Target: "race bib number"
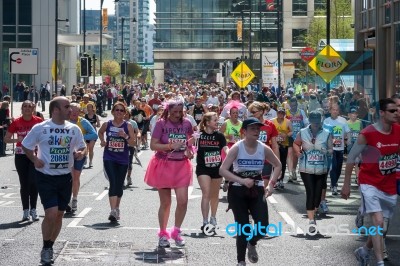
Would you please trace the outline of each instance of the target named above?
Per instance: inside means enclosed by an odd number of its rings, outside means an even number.
[[[333,141],[333,147],[338,148],[340,148],[342,145],[342,140],[341,136],[334,136]]]
[[[322,155],[322,152],[318,150],[312,150],[308,152],[307,153],[307,160],[309,165],[324,165],[325,161],[325,157],[323,153]]]
[[[195,115],[195,120],[200,121],[202,118],[203,114],[199,113],[201,114],[198,113],[196,114]]]
[[[52,169],[64,169],[69,167],[69,161],[70,149],[68,148],[63,147],[61,148],[52,148],[54,147],[50,148],[50,159],[49,168]]]
[[[260,131],[259,139],[258,140],[264,143],[268,142],[267,141],[267,132],[265,131]]]
[[[169,136],[168,142],[172,144],[173,143],[179,143],[186,144],[186,135],[184,134],[178,134],[170,133]],[[186,149],[186,145],[184,145],[181,149],[182,151]]]
[[[379,160],[379,169],[382,175],[388,175],[393,173],[396,171],[398,156],[397,154],[392,154],[390,155],[385,155],[380,157]]]
[[[280,133],[277,137],[277,142],[284,142],[285,139],[284,138]]]
[[[118,149],[124,149],[125,145],[125,142],[123,141],[116,140],[112,141],[109,141],[109,145],[108,146],[109,148]]]
[[[221,156],[219,151],[214,151],[212,152],[205,152],[204,154],[205,166],[208,167],[218,167],[220,164],[222,160],[221,161]]]
[[[351,138],[353,143],[356,141],[359,135],[359,132],[358,131],[355,131],[351,132]]]

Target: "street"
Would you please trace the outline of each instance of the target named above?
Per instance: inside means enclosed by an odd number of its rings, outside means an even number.
[[[201,193],[195,174],[193,180],[193,186],[189,188],[189,202],[187,214],[182,227],[186,244],[185,248],[178,248],[172,243],[171,248],[163,249],[157,248],[158,239],[157,235],[158,223],[157,215],[159,203],[157,191],[147,186],[143,180],[148,162],[152,154],[150,150],[140,151],[139,156],[143,168],[137,162],[133,166],[133,186],[125,189],[121,204],[121,221],[115,225],[108,222],[109,207],[107,191],[108,183],[103,174],[102,157],[103,150],[97,141],[95,148],[94,166],[90,169],[84,169],[81,176],[81,186],[78,198],[78,211],[73,215],[65,215],[61,232],[54,246],[55,265],[132,265],[155,264],[206,265],[236,265],[236,255],[235,238],[228,235],[224,227],[234,222],[232,211],[226,212],[227,205],[226,194],[220,190],[220,201],[217,217],[219,228],[215,236],[205,236],[199,232],[202,221],[200,209]],[[317,224],[329,229],[327,233],[314,236],[304,236],[304,229],[308,224],[305,208],[305,190],[301,182],[293,184],[287,183],[283,191],[276,191],[268,199],[270,223],[296,225],[296,233],[283,232],[282,236],[264,238],[258,243],[259,265],[356,265],[356,260],[353,254],[354,249],[362,245],[366,238],[353,233],[333,232],[340,225],[348,224],[350,230],[355,228],[354,219],[360,200],[356,185],[352,184],[352,193],[350,199],[346,201],[328,192],[327,196],[330,213],[317,219]],[[42,247],[41,224],[44,212],[39,200],[38,204],[39,222],[21,222],[22,211],[19,193],[19,183],[11,151],[7,151],[8,155],[0,158],[0,265],[38,265],[40,260],[40,251]],[[391,222],[386,242],[391,259],[384,265],[400,265],[400,214],[398,204],[395,215]],[[172,227],[175,204],[174,199],[168,227]],[[15,103],[14,112],[19,112],[18,103]],[[339,189],[344,181],[342,172]]]

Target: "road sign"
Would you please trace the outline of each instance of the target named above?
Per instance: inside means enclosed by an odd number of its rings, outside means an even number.
[[[240,88],[245,88],[255,76],[255,75],[252,71],[246,64],[243,60],[233,71],[231,74],[231,77],[236,83]]]
[[[336,50],[329,45],[328,45],[317,55],[316,55],[312,61],[310,61],[308,65],[322,78],[328,83],[342,71],[348,64],[340,55]]]
[[[300,55],[303,60],[307,62],[311,61],[314,58],[315,54],[315,50],[313,48],[309,47],[306,47],[301,50]]]
[[[38,75],[38,48],[9,48],[9,74],[29,74]]]

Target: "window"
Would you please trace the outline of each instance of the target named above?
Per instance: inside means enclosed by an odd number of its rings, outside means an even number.
[[[315,0],[314,3],[314,7],[315,15],[320,16],[325,16],[326,14],[326,10],[327,4],[326,0]]]
[[[398,91],[400,90],[400,24],[397,24],[396,27],[396,39],[395,50],[396,50],[395,54],[396,58],[395,69],[395,78],[396,76],[395,83],[395,90]]]
[[[307,29],[293,29],[292,32],[292,47],[306,47],[305,38],[306,33],[307,35]]]
[[[307,0],[293,0],[292,5],[292,15],[295,16],[307,16]]]

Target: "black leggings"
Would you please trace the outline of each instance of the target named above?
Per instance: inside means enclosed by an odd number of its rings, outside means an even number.
[[[268,215],[268,207],[264,193],[264,187],[254,187],[257,191],[257,196],[253,197],[249,196],[249,188],[242,186],[236,186],[230,185],[228,193],[228,199],[229,205],[233,212],[235,221],[237,224],[244,225],[249,224],[249,211],[251,213],[255,225],[259,223],[264,226],[268,226],[269,222]],[[258,240],[265,236],[263,236],[258,234],[248,241],[246,240],[247,236],[242,234],[236,236],[237,258],[238,262],[245,260],[247,244],[249,241],[251,245],[256,245]]]
[[[128,166],[127,164],[120,164],[116,162],[107,160],[104,160],[104,171],[108,180],[109,180],[110,185],[109,186],[109,194],[108,192],[109,197],[117,196],[117,197],[121,198],[123,194],[123,186],[126,174],[127,174]]]
[[[25,154],[15,154],[15,165],[17,172],[19,176],[20,186],[20,194],[23,210],[30,209],[36,209],[37,203],[38,193],[35,178],[35,170],[34,165],[28,158]]]
[[[284,179],[286,167],[287,161],[288,150],[288,146],[285,146],[279,145],[280,160],[282,165],[281,175],[279,179],[278,179],[279,181]]]
[[[301,177],[303,181],[304,185],[306,189],[306,207],[307,211],[315,210],[315,208],[319,207],[319,203],[320,204],[324,180],[326,180],[327,174],[317,175],[300,172]]]

